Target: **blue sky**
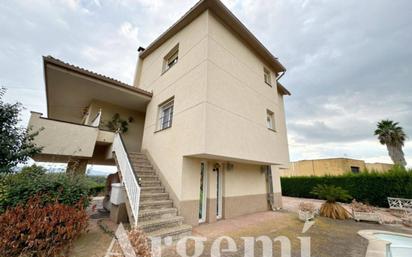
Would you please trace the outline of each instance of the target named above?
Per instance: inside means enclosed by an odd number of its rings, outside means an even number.
[[[272,1],[254,0],[225,0],[224,2],[236,15],[289,70],[281,81],[292,92],[292,96],[285,99],[291,160],[343,156],[363,159],[370,161],[390,162],[385,147],[380,145],[372,133],[377,121],[388,118],[400,122],[407,134],[412,135],[412,47],[412,2],[408,0],[373,0],[368,1],[346,0],[276,0]],[[191,0],[107,0],[103,1],[49,0],[0,1],[0,85],[7,88],[6,101],[20,101],[26,108],[23,117],[23,124],[27,122],[30,110],[46,113],[46,106],[41,55],[51,55],[60,59],[121,80],[131,85],[137,56],[137,46],[146,46],[185,13],[197,1]],[[408,140],[404,149],[408,162],[412,165],[412,142]]]

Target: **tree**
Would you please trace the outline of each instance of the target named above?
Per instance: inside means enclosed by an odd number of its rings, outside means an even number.
[[[402,148],[407,137],[402,127],[398,125],[398,122],[394,122],[390,120],[383,120],[377,123],[377,128],[373,134],[378,137],[379,142],[383,145],[386,145],[389,155],[394,163],[394,164],[399,165],[404,167],[407,164],[405,160],[404,155]]]
[[[42,148],[35,145],[33,141],[36,135],[38,135],[39,131],[33,132],[30,128],[26,129],[19,126],[18,124],[20,120],[19,116],[23,106],[19,102],[12,104],[4,103],[2,99],[6,90],[4,88],[0,88],[0,173],[9,173],[13,172],[13,168],[19,163],[23,163],[27,161],[29,157],[31,157],[36,154],[40,153]]]

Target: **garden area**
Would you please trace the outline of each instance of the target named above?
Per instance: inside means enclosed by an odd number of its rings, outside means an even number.
[[[21,254],[25,256],[53,256],[68,252],[73,241],[86,231],[88,224],[88,216],[85,209],[89,206],[91,195],[101,193],[105,184],[99,183],[103,178],[89,178],[83,175],[74,175],[63,173],[48,173],[43,167],[32,165],[34,166],[24,167],[19,173],[6,173],[0,174],[0,232],[0,256],[17,256]]]

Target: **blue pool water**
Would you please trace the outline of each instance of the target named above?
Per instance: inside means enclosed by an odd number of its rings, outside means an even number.
[[[379,233],[378,233],[374,235],[379,239],[391,242],[389,249],[388,257],[412,257],[412,237],[410,237],[399,235]]]

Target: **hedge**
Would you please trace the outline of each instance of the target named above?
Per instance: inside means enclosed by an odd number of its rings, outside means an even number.
[[[54,203],[56,200],[60,203],[70,206],[77,204],[81,199],[86,207],[89,203],[88,198],[90,188],[85,177],[80,175],[76,176],[69,175],[65,173],[46,173],[45,169],[39,166],[34,165],[29,167],[24,167],[19,173],[13,174],[0,174],[0,213],[4,212],[7,208],[18,206],[16,205],[26,203],[29,199],[35,195],[41,195],[44,202]]]
[[[362,172],[358,174],[346,173],[348,174],[337,176],[317,176],[281,177],[282,195],[287,196],[305,198],[315,198],[317,197],[310,193],[315,186],[319,184],[334,185],[346,189],[353,198],[359,201],[380,207],[388,207],[387,197],[395,197],[412,199],[412,170],[407,171],[400,168],[394,168],[394,169],[385,173],[367,172]]]

